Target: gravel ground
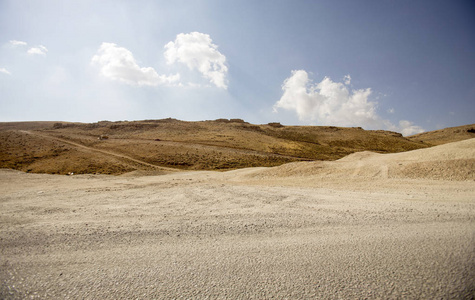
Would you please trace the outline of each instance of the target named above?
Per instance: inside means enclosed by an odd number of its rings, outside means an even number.
[[[0,299],[248,299],[323,299],[415,299],[473,299],[475,295],[475,185],[473,181],[447,181],[380,178],[338,179],[321,177],[264,179],[255,174],[267,169],[249,169],[223,173],[193,172],[154,176],[100,176],[96,175],[62,176],[30,174],[0,169]]]

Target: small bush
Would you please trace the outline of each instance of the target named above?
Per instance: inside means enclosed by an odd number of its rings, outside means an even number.
[[[281,123],[277,122],[270,122],[272,123],[268,123],[268,125],[275,128],[279,128],[284,127]]]

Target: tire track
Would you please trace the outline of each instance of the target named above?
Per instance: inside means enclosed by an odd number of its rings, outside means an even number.
[[[26,130],[18,130],[20,132],[31,135],[58,141],[83,149],[94,152],[100,153],[105,155],[112,156],[122,159],[128,160],[132,162],[137,163],[141,165],[154,168],[160,170],[177,172],[181,170],[160,166],[155,165],[126,155],[116,153],[87,146],[65,139],[57,137],[30,131]]]

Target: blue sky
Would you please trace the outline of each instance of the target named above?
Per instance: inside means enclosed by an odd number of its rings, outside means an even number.
[[[137,120],[173,117],[184,120],[204,120],[220,118],[241,118],[252,123],[280,122],[289,125],[315,125],[360,126],[366,129],[385,129],[401,132],[406,135],[448,127],[475,123],[475,1],[408,1],[404,0],[358,1],[285,1],[273,0],[251,1],[86,1],[46,1],[0,0],[0,121],[49,120],[92,122],[103,120]]]

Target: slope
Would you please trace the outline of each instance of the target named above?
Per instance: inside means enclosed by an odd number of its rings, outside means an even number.
[[[295,178],[299,180],[306,178],[316,182],[320,181],[337,179],[339,182],[347,180],[360,179],[367,179],[371,180],[380,178],[419,179],[448,180],[455,181],[475,181],[475,138],[467,140],[436,146],[431,148],[415,150],[401,153],[381,154],[365,151],[352,154],[336,161],[327,162],[296,162],[272,168],[249,170],[241,175],[245,177],[256,179],[264,179]]]
[[[418,134],[408,137],[409,140],[426,143],[432,145],[439,145],[447,143],[459,141],[472,138],[475,138],[475,124],[447,128],[434,131],[426,132]]]
[[[0,167],[9,168],[33,172],[66,174],[70,172],[79,173],[95,173],[120,174],[136,170],[158,170],[153,166],[190,170],[225,170],[249,167],[274,166],[296,161],[315,160],[335,160],[357,151],[371,151],[381,153],[389,153],[406,151],[427,147],[424,143],[409,140],[394,132],[384,131],[369,131],[358,128],[324,127],[314,126],[283,126],[277,123],[261,125],[253,125],[238,119],[221,119],[213,121],[188,122],[171,119],[162,120],[126,121],[114,122],[104,121],[89,124],[81,123],[42,123],[43,127],[38,127],[38,124],[14,123],[0,123]],[[41,128],[26,132],[25,129]]]

